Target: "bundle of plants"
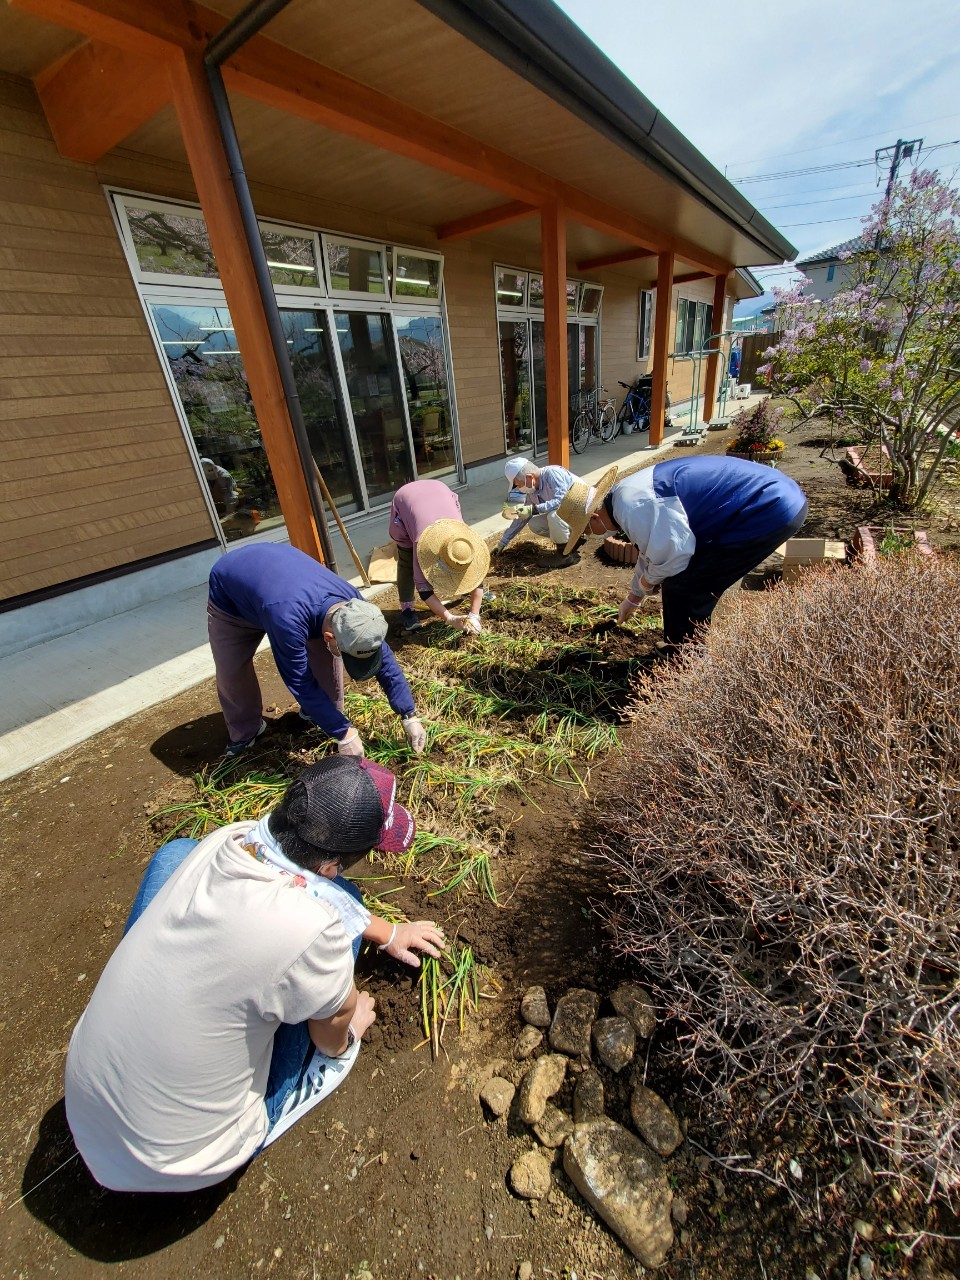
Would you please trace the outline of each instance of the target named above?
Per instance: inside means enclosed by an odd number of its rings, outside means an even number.
[[[960,565],[940,559],[887,557],[881,569],[814,571],[798,589],[747,595],[685,661],[644,680],[619,760],[608,765],[596,853],[608,866],[613,888],[610,913],[619,952],[634,957],[679,1025],[681,1053],[713,1106],[730,1099],[730,1117],[755,1118],[758,1095],[773,1118],[824,1122],[879,1169],[915,1177],[928,1188],[960,1188]]]

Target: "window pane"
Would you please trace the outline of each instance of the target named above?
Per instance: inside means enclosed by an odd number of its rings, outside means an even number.
[[[177,276],[216,279],[217,269],[204,220],[199,213],[159,211],[126,203],[125,210],[138,263],[142,271]]]
[[[579,287],[577,282],[567,280],[566,285],[567,311],[574,314],[577,312],[578,292]]]
[[[644,360],[649,358],[653,302],[653,292],[648,290],[641,290],[639,294],[638,354],[638,360]]]
[[[533,308],[543,309],[544,303],[544,296],[543,275],[531,275],[529,279],[529,301],[528,305]]]
[[[541,454],[547,447],[546,386],[544,322],[535,319],[531,324],[534,419],[534,454]]]
[[[497,268],[497,302],[498,306],[521,307],[525,304],[525,294],[526,274]]]
[[[696,303],[694,327],[690,350],[695,351],[701,350],[705,344],[706,303]]]
[[[580,382],[582,387],[593,388],[598,388],[597,367],[597,327],[593,325],[581,325],[580,330]]]
[[[318,266],[316,258],[314,236],[307,234],[299,235],[292,232],[273,230],[260,226],[261,236],[274,285],[311,288],[315,290],[320,287]]]
[[[225,537],[231,541],[283,523],[280,507],[227,308],[223,307],[197,307],[155,304],[151,309]]]
[[[368,494],[371,498],[390,493],[413,478],[413,473],[389,317],[376,313],[351,312],[335,315],[335,322]]]
[[[532,429],[529,358],[526,321],[501,321],[499,325],[501,364],[503,383],[503,406],[506,447],[508,452],[524,452],[530,448],[532,441]]]
[[[377,248],[361,247],[327,239],[326,251],[331,291],[385,295],[385,286],[381,251]]]
[[[441,262],[437,259],[416,256],[395,250],[395,267],[394,297],[418,297],[439,299]]]
[[[326,318],[324,312],[284,310],[281,315],[312,455],[341,514],[359,510],[362,504],[360,487],[357,481],[343,410],[338,397]]]
[[[418,474],[422,476],[443,474],[454,470],[456,464],[447,380],[442,324],[439,315],[420,317],[395,316]]]
[[[602,294],[602,288],[589,285],[583,285],[581,292],[580,307],[580,313],[584,315],[595,315],[599,310]]]

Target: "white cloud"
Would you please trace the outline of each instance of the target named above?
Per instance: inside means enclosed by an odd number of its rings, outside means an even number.
[[[788,0],[760,5],[749,0],[729,0],[723,7],[710,0],[690,0],[683,6],[663,0],[558,0],[560,6],[717,168],[732,178],[869,157],[898,138],[924,137],[927,145],[960,137],[960,104],[957,93],[957,58],[960,51],[960,7],[952,0],[873,0]],[[743,193],[806,254],[858,234],[861,217],[877,197],[876,172],[872,166],[742,185]],[[932,155],[926,163],[952,171],[960,162],[960,146]]]

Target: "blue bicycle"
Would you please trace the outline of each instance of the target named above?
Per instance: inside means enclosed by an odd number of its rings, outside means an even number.
[[[633,430],[644,431],[649,430],[653,376],[648,374],[637,378],[632,385],[619,381],[618,385],[625,388],[627,393],[617,415],[618,430],[628,432]],[[667,429],[673,425],[669,415],[665,415],[664,425]],[[670,406],[670,398],[667,392],[665,403],[667,410]]]

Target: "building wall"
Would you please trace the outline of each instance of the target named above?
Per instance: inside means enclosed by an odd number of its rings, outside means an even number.
[[[828,299],[838,292],[849,287],[850,283],[850,267],[845,263],[825,263],[821,265],[810,266],[803,269],[803,273],[807,278],[808,283],[805,287],[806,294],[821,300]],[[828,281],[829,269],[832,264],[835,268],[833,279]]]
[[[0,166],[4,175],[0,205],[0,432],[0,600],[16,597],[214,538],[212,525],[102,191],[91,168],[59,157],[32,88],[25,82],[0,76]]]

